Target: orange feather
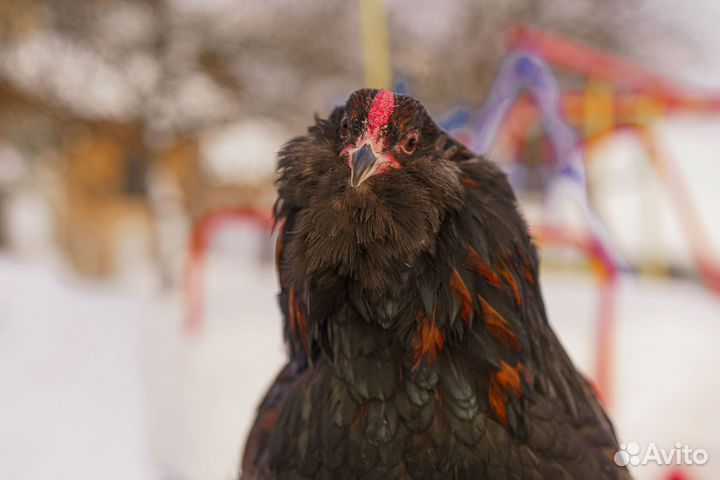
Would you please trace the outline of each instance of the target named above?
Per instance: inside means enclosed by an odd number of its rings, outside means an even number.
[[[491,377],[488,391],[489,397],[489,402],[491,407],[502,424],[507,426],[506,405],[510,391],[514,394],[517,399],[523,395],[520,377],[520,371],[524,370],[523,364],[518,364],[515,368],[501,360],[499,370]]]
[[[499,278],[482,260],[478,252],[469,246],[467,263],[468,267],[483,277],[488,282],[496,286],[501,286],[501,282]]]
[[[504,317],[488,303],[485,299],[478,295],[481,307],[483,311],[484,321],[486,327],[491,334],[515,351],[521,351],[521,344],[516,334],[508,327],[507,322]]]
[[[462,278],[456,269],[453,269],[453,273],[451,277],[450,284],[456,294],[461,306],[461,315],[464,323],[467,327],[473,308],[471,295],[468,289]]]
[[[479,184],[473,180],[469,178],[463,178],[461,181],[462,184],[469,188],[477,189],[479,188]]]
[[[522,299],[519,288],[517,282],[512,274],[509,270],[505,269],[500,271],[500,275],[504,278],[512,290],[513,294],[518,305],[522,305]]]
[[[413,369],[416,369],[420,364],[423,358],[427,357],[430,363],[434,362],[437,357],[437,353],[443,348],[445,338],[435,322],[434,318],[423,317],[421,313],[418,313],[418,319],[422,319],[420,327],[415,333],[413,354],[414,360],[414,364]]]

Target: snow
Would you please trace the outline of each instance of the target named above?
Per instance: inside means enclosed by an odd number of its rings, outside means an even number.
[[[209,130],[201,139],[201,150],[207,169],[211,175],[226,182],[237,182],[245,184],[251,184],[263,182],[272,177],[275,171],[277,151],[290,135],[278,125],[268,120],[246,120]]]
[[[2,408],[0,414],[0,478],[15,479],[127,479],[148,480],[158,478],[149,454],[146,413],[141,371],[137,356],[141,308],[133,299],[97,288],[90,289],[63,278],[41,267],[0,258],[0,369]]]
[[[99,59],[90,49],[77,42],[72,42],[61,36],[50,32],[37,32],[23,42],[1,47],[0,71],[13,82],[24,85],[43,96],[55,96],[75,108],[83,114],[105,116],[123,116],[128,114],[132,105],[137,101],[126,84],[120,70]]]

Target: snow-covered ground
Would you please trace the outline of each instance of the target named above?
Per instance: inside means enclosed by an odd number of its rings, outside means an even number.
[[[0,430],[0,479],[42,479],[75,480],[86,479],[149,480],[159,478],[150,455],[146,396],[139,353],[143,308],[136,300],[106,289],[84,285],[39,265],[16,262],[0,257]]]
[[[112,286],[87,285],[49,266],[0,256],[0,479],[48,479],[224,480],[236,477],[243,442],[257,402],[283,361],[279,314],[275,306],[275,275],[269,259],[269,239],[251,230],[230,229],[217,235],[206,269],[206,310],[204,331],[191,337],[182,330],[182,302],[179,293],[134,292]],[[720,301],[690,282],[626,278],[621,285],[616,336],[615,398],[610,410],[623,442],[654,443],[670,450],[677,442],[708,450],[710,460],[704,467],[687,470],[692,480],[713,480],[720,477],[720,414],[720,377],[714,369],[720,362]],[[542,280],[552,322],[580,368],[591,374],[596,294],[594,280],[587,275],[546,270]],[[634,469],[638,479],[665,479],[670,470],[648,466]]]

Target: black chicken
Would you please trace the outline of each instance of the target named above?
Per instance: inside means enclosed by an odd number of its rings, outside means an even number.
[[[344,107],[337,107],[327,120],[317,118],[307,135],[290,140],[279,154],[278,200],[274,211],[279,233],[276,251],[289,360],[262,402],[245,449],[242,479],[261,479],[628,479],[628,472],[612,462],[618,446],[612,427],[590,386],[576,370],[547,322],[538,279],[538,257],[505,175],[492,162],[476,156],[440,129],[417,100],[385,90],[363,89],[352,94]]]

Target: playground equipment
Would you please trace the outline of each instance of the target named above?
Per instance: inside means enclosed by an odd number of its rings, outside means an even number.
[[[671,156],[664,152],[651,127],[658,121],[680,113],[701,115],[720,112],[720,96],[677,86],[670,81],[598,49],[526,26],[519,26],[508,30],[508,45],[516,51],[525,51],[559,67],[589,77],[586,86],[582,91],[564,91],[559,100],[563,114],[569,122],[582,132],[582,140],[578,146],[587,158],[593,147],[618,131],[631,132],[636,135],[668,192],[677,217],[685,232],[699,277],[710,292],[720,295],[720,266],[712,260],[713,254],[699,215],[691,200],[690,191]],[[505,124],[513,124],[515,119],[525,118],[526,129],[532,121],[527,120],[533,107],[527,101],[508,113]]]

